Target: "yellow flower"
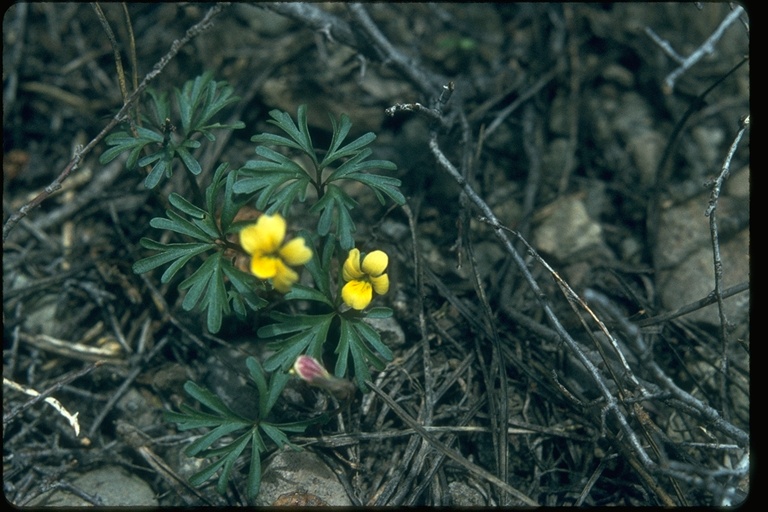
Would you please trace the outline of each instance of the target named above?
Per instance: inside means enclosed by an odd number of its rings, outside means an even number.
[[[368,306],[373,297],[373,292],[379,295],[386,294],[389,288],[389,279],[385,271],[388,264],[388,255],[382,251],[377,250],[367,254],[361,261],[359,249],[352,249],[349,254],[343,266],[343,279],[347,282],[342,289],[342,299],[350,307],[357,310],[361,310]]]
[[[279,213],[274,215],[262,215],[255,224],[249,226],[240,231],[240,243],[244,250],[251,255],[250,271],[257,277],[261,279],[272,279],[274,288],[283,293],[287,293],[300,276],[290,266],[304,265],[312,258],[312,251],[307,247],[303,238],[296,238],[283,244],[286,232],[286,222]]]

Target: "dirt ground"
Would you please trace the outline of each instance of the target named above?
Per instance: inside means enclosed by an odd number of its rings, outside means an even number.
[[[246,124],[201,155],[204,179],[223,160],[238,168],[255,155],[251,135],[274,129],[266,122],[272,108],[295,115],[299,104],[308,104],[310,128],[320,142],[330,139],[328,114],[350,116],[353,138],[372,130],[374,156],[396,162],[408,208],[385,206],[353,187],[359,246],[375,243],[390,253],[391,290],[380,301],[395,311],[393,319],[377,326],[396,357],[373,381],[401,408],[394,408],[374,392],[358,398],[329,422],[292,439],[309,455],[314,473],[277,492],[265,504],[440,505],[722,505],[742,503],[750,491],[749,390],[749,14],[726,3],[634,4],[227,4],[106,4],[102,8],[132,91],[159,61],[165,64],[149,86],[168,91],[206,71],[230,83],[241,98],[224,116]],[[16,505],[63,504],[64,494],[101,505],[245,505],[245,465],[239,465],[224,497],[215,493],[215,479],[194,490],[185,480],[199,465],[180,453],[199,432],[180,432],[161,415],[190,400],[181,387],[187,379],[212,387],[227,403],[253,399],[243,381],[245,355],[262,355],[264,343],[254,334],[264,318],[245,323],[227,317],[219,334],[207,333],[203,314],[184,312],[176,284],[160,285],[160,271],[136,276],[130,266],[148,253],[138,243],[142,236],[163,237],[148,221],[164,214],[161,200],[142,186],[144,173],[98,162],[110,123],[123,104],[113,47],[93,5],[85,3],[31,3],[13,5],[3,17],[3,479],[5,499]],[[281,408],[314,412],[335,407],[322,393],[291,382]],[[101,473],[108,477],[131,495],[111,498],[82,478]],[[310,489],[321,468],[340,490]],[[78,419],[80,433],[46,400],[49,396]],[[162,191],[184,190],[178,171]]]

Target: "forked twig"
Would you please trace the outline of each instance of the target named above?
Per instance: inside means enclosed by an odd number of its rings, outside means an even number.
[[[61,173],[33,199],[24,205],[16,212],[8,218],[3,227],[3,243],[5,241],[18,222],[23,218],[34,208],[38,206],[49,197],[52,193],[61,188],[62,184],[79,165],[83,157],[87,154],[118,124],[124,120],[128,111],[141,95],[151,81],[157,77],[185,44],[211,27],[213,19],[227,4],[217,4],[210,8],[202,20],[188,29],[183,37],[174,41],[170,49],[154,66],[152,71],[147,74],[137,88],[127,99],[119,111],[113,118],[88,144],[81,148],[77,148],[73,157]]]
[[[366,381],[366,385],[373,391],[404,421],[434,448],[475,475],[482,478],[515,497],[525,504],[531,506],[539,506],[537,502],[520,491],[511,486],[486,470],[474,464],[435,438],[417,421],[413,418],[403,409],[386,393],[370,381]]]

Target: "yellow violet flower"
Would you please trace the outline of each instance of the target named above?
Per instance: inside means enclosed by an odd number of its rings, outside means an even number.
[[[381,250],[377,250],[367,254],[361,261],[359,249],[353,248],[350,252],[343,266],[343,278],[346,283],[342,289],[342,299],[350,307],[357,310],[362,310],[368,306],[373,297],[373,292],[379,295],[387,294],[389,287],[389,279],[385,271],[388,264],[388,255]]]
[[[283,244],[286,232],[286,222],[280,214],[274,215],[261,215],[255,224],[248,226],[240,231],[240,243],[244,250],[251,255],[250,271],[257,277],[261,279],[271,279],[275,289],[283,293],[287,293],[300,276],[291,267],[305,264],[312,258],[312,251],[307,247],[303,238],[296,238]]]

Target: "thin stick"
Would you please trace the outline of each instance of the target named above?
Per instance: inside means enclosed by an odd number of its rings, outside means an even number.
[[[484,479],[503,490],[514,496],[523,503],[530,506],[539,506],[537,502],[517,489],[502,481],[496,476],[484,469],[472,463],[465,458],[436,439],[390,397],[382,390],[370,381],[366,381],[366,385],[380,397],[391,409],[396,414],[412,428],[425,440],[433,447],[449,458],[463,467],[472,473]]]
[[[731,161],[745,132],[749,128],[750,118],[748,114],[742,122],[742,126],[735,138],[726,157],[720,174],[714,183],[708,207],[705,214],[709,217],[709,221],[713,251],[714,277],[715,281],[714,294],[717,301],[720,324],[721,351],[720,364],[720,379],[721,405],[724,417],[729,420],[729,402],[727,398],[728,342],[728,323],[725,311],[723,295],[723,267],[720,255],[720,246],[716,210],[723,183],[730,174]]]
[[[224,8],[226,4],[215,4],[206,14],[202,20],[187,30],[183,38],[173,41],[170,49],[154,66],[152,71],[146,75],[139,86],[128,98],[122,107],[109,123],[84,147],[76,149],[73,157],[61,173],[33,199],[24,205],[15,213],[8,218],[3,227],[3,243],[5,241],[18,222],[23,218],[34,208],[38,206],[57,190],[61,188],[62,184],[79,165],[82,158],[92,150],[114,127],[125,119],[127,111],[137,100],[151,81],[157,77],[185,44],[208,29],[212,26],[211,20]]]
[[[744,12],[743,7],[739,6],[724,19],[713,33],[693,52],[686,58],[677,54],[668,42],[662,39],[649,27],[645,27],[646,34],[655,42],[672,58],[678,62],[680,66],[670,73],[666,78],[664,82],[665,92],[671,93],[678,78],[706,55],[714,52],[714,46],[721,38],[725,30],[739,18]]]
[[[466,181],[441,150],[437,141],[437,133],[433,132],[429,142],[429,146],[441,167],[452,176],[469,198],[484,215],[507,251],[511,255],[540,304],[551,324],[571,351],[576,356],[592,377],[606,403],[605,410],[613,413],[617,420],[622,431],[645,467],[652,469],[655,465],[643,448],[616,400],[599,371],[572,337],[566,330],[547,301],[545,295],[529,270],[524,259],[514,247],[494,213],[488,205]]]

